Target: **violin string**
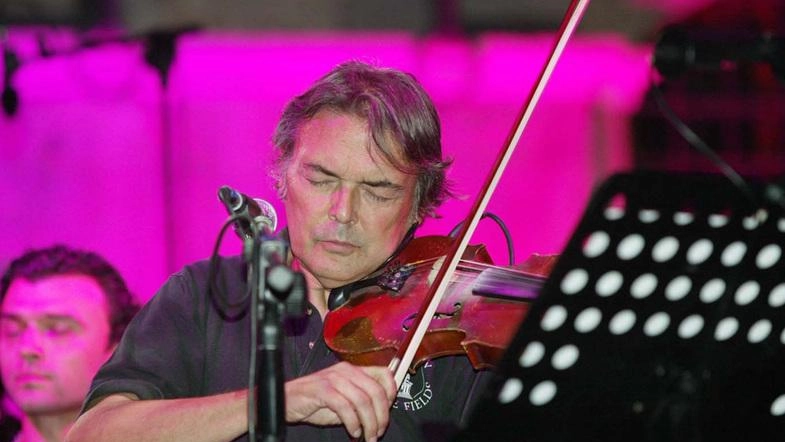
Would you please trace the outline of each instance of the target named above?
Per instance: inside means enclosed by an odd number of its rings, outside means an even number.
[[[491,265],[483,265],[480,263],[473,263],[473,265],[464,264],[460,265],[456,270],[457,271],[461,270],[468,274],[471,270],[474,273],[479,273],[489,268],[495,267]],[[430,272],[434,270],[434,266],[426,266],[424,262],[422,265],[417,265],[412,273],[413,274],[419,274],[426,273]]]
[[[490,269],[497,269],[499,273],[508,273],[525,279],[530,276],[519,270],[510,268],[501,268],[492,264],[473,261],[461,261],[457,269],[476,271],[474,272],[481,272]],[[439,258],[428,258],[430,259],[422,260],[409,265],[416,267],[413,273],[428,272],[433,270],[433,265]]]
[[[477,277],[477,273],[490,269],[491,271],[486,274],[486,283],[508,283],[512,282],[523,283],[529,282],[535,285],[535,278],[531,276],[513,269],[500,268],[490,264],[471,261],[461,262],[461,264],[456,270],[455,275],[451,282],[458,283],[463,283],[475,281]],[[436,262],[435,258],[424,260],[415,269],[411,275],[432,271],[432,267],[425,267],[424,262]]]
[[[416,268],[415,272],[416,271],[421,270],[425,271],[429,271],[433,268],[433,264],[442,257],[437,258],[429,258],[414,262],[413,262],[408,265]],[[491,264],[474,261],[464,260],[459,263],[459,268],[476,268],[482,270],[489,268],[498,268],[498,266]]]

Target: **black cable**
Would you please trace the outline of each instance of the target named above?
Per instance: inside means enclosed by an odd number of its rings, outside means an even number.
[[[251,296],[252,286],[250,279],[256,276],[248,274],[249,281],[245,295],[235,303],[230,302],[227,295],[220,290],[216,280],[221,259],[219,249],[227,229],[244,216],[240,215],[231,215],[222,226],[216,239],[210,259],[210,263],[208,275],[208,297],[222,319],[229,321],[234,321],[240,318],[245,312],[244,308],[250,296],[251,320],[251,337],[249,370],[248,405],[249,433],[253,438],[248,440],[255,440],[255,426],[252,420],[255,415],[255,403],[253,399],[253,393],[255,386],[257,332],[256,310],[257,306],[256,297]],[[232,315],[228,310],[241,309]]]
[[[720,172],[728,178],[755,206],[759,204],[759,200],[746,181],[706,143],[677,115],[667,102],[661,90],[654,80],[652,75],[650,83],[650,89],[657,105],[665,118],[672,126],[687,142],[691,146],[708,159],[718,168]]]
[[[514,265],[515,261],[514,246],[512,237],[504,221],[498,216],[490,212],[484,212],[480,219],[491,218],[500,228],[504,234],[508,250],[509,265]],[[465,221],[461,221],[447,235],[453,239]]]
[[[248,282],[245,293],[241,299],[233,303],[229,300],[228,295],[221,291],[216,281],[221,258],[219,254],[219,248],[227,229],[241,219],[247,219],[244,214],[236,214],[229,217],[222,226],[216,239],[210,259],[210,263],[208,275],[208,296],[223,320],[234,321],[238,319],[246,312],[244,308],[250,299],[250,350],[248,372],[248,400],[247,404],[249,440],[256,441],[256,424],[255,420],[256,412],[256,404],[254,400],[257,361],[256,356],[256,351],[258,339],[258,329],[257,325],[258,311],[258,296],[253,296],[253,289],[257,275],[253,275],[250,271],[247,276]],[[241,309],[233,314],[229,314],[231,309]],[[259,259],[255,255],[252,260]]]
[[[227,229],[237,221],[240,217],[236,215],[229,217],[221,228],[215,242],[210,259],[210,263],[208,275],[208,296],[223,320],[236,321],[244,312],[243,308],[246,304],[250,294],[247,288],[245,295],[239,300],[233,303],[229,300],[228,295],[223,293],[218,286],[217,281],[218,270],[221,260],[219,253],[219,249]],[[236,309],[241,309],[234,314],[230,314],[230,310]]]

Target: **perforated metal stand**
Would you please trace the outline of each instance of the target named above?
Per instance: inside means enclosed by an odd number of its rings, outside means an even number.
[[[457,441],[709,441],[772,440],[785,438],[785,215],[780,207],[753,201],[720,176],[643,173],[618,175],[607,181],[595,194],[583,218],[502,361],[498,374]],[[753,192],[761,195],[764,185],[754,185]]]

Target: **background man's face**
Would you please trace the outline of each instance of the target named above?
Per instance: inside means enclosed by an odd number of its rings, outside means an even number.
[[[87,275],[54,275],[34,282],[19,277],[12,282],[0,307],[0,374],[7,393],[23,412],[29,415],[65,412],[80,408],[93,376],[112,351],[109,344],[110,329],[107,304],[103,291],[96,281]]]

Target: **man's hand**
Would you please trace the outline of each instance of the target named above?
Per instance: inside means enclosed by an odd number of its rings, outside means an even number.
[[[315,373],[289,381],[285,384],[286,407],[286,419],[288,423],[304,422],[316,425],[343,425],[351,436],[356,438],[362,436],[368,442],[375,442],[385,431],[389,423],[389,411],[397,392],[393,374],[385,367],[362,367],[342,362]]]

